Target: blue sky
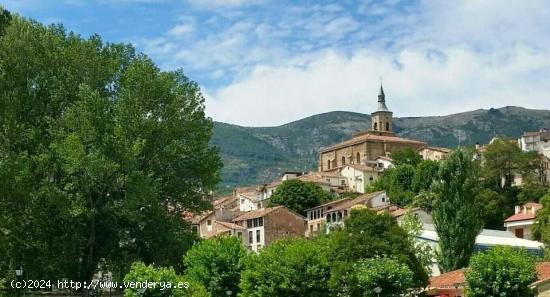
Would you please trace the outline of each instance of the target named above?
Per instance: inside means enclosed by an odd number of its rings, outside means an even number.
[[[164,70],[183,68],[186,74],[201,85],[206,98],[207,113],[215,120],[254,126],[277,125],[318,113],[339,110],[369,113],[376,107],[377,90],[382,76],[390,109],[398,116],[442,115],[476,109],[513,105],[550,110],[550,3],[540,0],[505,1],[495,0],[444,1],[306,1],[264,0],[3,0],[2,4],[12,11],[45,23],[62,22],[67,28],[86,36],[95,32],[110,42],[130,42],[149,56]]]

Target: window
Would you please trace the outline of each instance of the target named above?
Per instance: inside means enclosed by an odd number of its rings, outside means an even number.
[[[327,165],[327,169],[330,169],[331,165],[331,161],[329,160],[328,159]]]
[[[345,165],[346,164],[346,160],[345,157],[342,157],[341,159],[342,165]]]
[[[253,242],[253,232],[251,231],[250,230],[248,236],[249,234],[249,244],[252,244]]]
[[[345,186],[346,185],[346,181],[345,180],[341,180],[341,186]]]
[[[369,180],[372,181],[374,180],[373,176],[369,176]]]
[[[356,156],[356,163],[359,164],[360,164],[360,153],[357,153]]]
[[[254,219],[253,220],[253,227],[258,227],[258,219],[256,218]]]
[[[373,127],[374,130],[378,130],[378,124],[376,123],[374,123],[374,129]]]
[[[242,232],[238,231],[240,232],[237,232],[237,234],[238,238],[242,238],[242,234],[243,236]]]
[[[210,226],[212,225],[212,220],[207,220],[207,225]]]
[[[247,228],[252,228],[252,221],[253,220],[249,219],[247,221]]]
[[[258,220],[258,224],[261,228],[263,225],[263,217],[260,217]]]
[[[245,199],[241,198],[240,203],[243,204],[245,203]]]
[[[260,230],[256,230],[256,242],[259,243],[261,238],[259,237],[261,237],[260,234]]]
[[[389,131],[390,130],[389,126],[389,122],[386,122],[386,131]]]

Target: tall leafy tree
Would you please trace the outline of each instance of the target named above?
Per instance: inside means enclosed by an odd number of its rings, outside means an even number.
[[[479,170],[477,164],[473,162],[470,154],[462,150],[456,150],[442,163],[438,173],[438,177],[433,187],[436,198],[434,202],[432,215],[439,238],[439,245],[440,255],[439,264],[443,271],[449,271],[467,266],[475,244],[475,240],[483,225],[480,211],[481,207],[477,197],[479,190]]]
[[[241,297],[280,297],[295,296],[314,297],[333,296],[328,289],[328,281],[330,277],[331,269],[327,246],[323,240],[312,240],[297,238],[286,238],[277,241],[267,247],[258,254],[251,254],[246,260],[245,268],[241,276],[240,286],[242,290]]]
[[[529,287],[530,284],[536,280],[535,262],[532,256],[522,250],[518,250],[508,247],[496,247],[486,252],[477,254],[472,257],[469,271],[466,274],[466,279],[469,287],[468,296],[477,297],[495,296],[510,297],[526,297],[533,296],[533,293]]]
[[[324,202],[329,201],[333,198],[331,194],[323,190],[321,187],[314,183],[310,182],[306,182],[296,179],[285,181],[275,190],[270,199],[270,205],[273,206],[282,205],[300,214],[305,215],[305,210],[309,208],[317,206]]]
[[[353,209],[350,217],[346,220],[344,229],[332,232],[329,236],[331,265],[332,269],[330,284],[331,289],[335,296],[363,296],[363,289],[358,284],[358,276],[355,272],[353,264],[360,260],[382,257],[391,258],[400,262],[413,272],[414,276],[412,287],[421,288],[425,286],[429,277],[421,260],[417,257],[414,242],[407,232],[401,228],[395,219],[386,213],[379,213],[366,209]]]
[[[422,160],[416,167],[415,173],[411,183],[411,189],[416,193],[420,193],[421,191],[425,191],[430,190],[431,185],[436,177],[439,169],[439,162],[431,160]]]
[[[363,297],[386,297],[401,296],[406,293],[408,289],[412,287],[414,276],[412,271],[403,263],[394,259],[381,257],[383,258],[373,258],[358,261],[354,266],[354,268],[358,285],[361,289]],[[381,292],[377,293],[374,291],[377,287],[381,289]]]
[[[200,284],[205,287],[212,296],[236,296],[240,291],[238,286],[241,272],[244,267],[243,260],[247,253],[240,239],[236,237],[223,236],[203,241],[195,245],[187,253],[184,259],[185,267],[185,275],[188,279]]]
[[[536,239],[541,241],[545,243],[546,247],[549,248],[550,246],[550,189],[547,194],[543,196],[540,202],[544,207],[537,212],[537,216],[536,221],[533,227],[533,235]]]
[[[101,265],[122,275],[134,259],[164,265],[176,265],[194,238],[180,218],[183,210],[202,210],[208,206],[208,193],[216,186],[221,163],[217,151],[209,146],[213,123],[204,114],[204,100],[196,83],[189,80],[181,71],[161,72],[148,57],[136,53],[131,46],[119,44],[104,44],[97,35],[84,39],[58,25],[46,27],[19,17],[13,17],[0,38],[0,203],[0,243],[0,261],[3,268],[23,264],[28,278],[53,279],[67,278],[84,281],[90,280]]]

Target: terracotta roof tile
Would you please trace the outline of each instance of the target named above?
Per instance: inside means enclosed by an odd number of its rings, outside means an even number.
[[[465,284],[465,273],[466,269],[460,269],[456,270],[441,274],[441,275],[430,278],[430,287],[442,289],[447,288],[454,288],[455,284]]]
[[[238,229],[242,230],[247,229],[239,225],[229,222],[216,221],[214,222],[224,227],[231,229]]]
[[[364,194],[353,199],[349,201],[347,201],[330,210],[326,211],[329,212],[341,210],[348,209],[355,205],[368,203],[368,201],[380,194],[384,192],[385,191],[378,191],[380,192],[376,192]]]
[[[513,215],[506,219],[505,222],[512,222],[517,221],[530,220],[535,219],[536,215],[533,213],[521,213],[520,211],[520,213]]]
[[[237,217],[233,220],[233,222],[242,221],[244,220],[256,218],[263,217],[277,209],[284,208],[284,206],[275,206],[277,207],[266,208],[250,211],[243,214]]]
[[[550,262],[540,262],[542,263],[538,263],[536,268],[537,270],[537,279],[542,281],[543,280],[549,280],[550,278]]]
[[[379,135],[368,133],[359,134],[351,139],[331,146],[326,148],[321,149],[320,152],[325,152],[344,147],[364,142],[368,141],[379,142],[384,142],[405,143],[416,144],[426,146],[425,142],[409,139],[403,138],[396,136],[391,136]]]

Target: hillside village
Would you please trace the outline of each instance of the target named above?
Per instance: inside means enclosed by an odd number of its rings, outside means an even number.
[[[386,190],[374,191],[369,187],[383,177],[385,171],[394,167],[392,153],[406,149],[412,150],[424,160],[439,162],[446,161],[453,148],[433,147],[421,141],[399,137],[392,129],[392,112],[387,108],[384,90],[380,85],[376,110],[372,114],[372,129],[354,134],[351,139],[320,149],[317,172],[285,172],[280,179],[267,184],[235,188],[230,195],[213,200],[212,210],[187,218],[196,233],[202,238],[207,239],[226,235],[235,236],[251,251],[258,252],[277,239],[284,237],[313,237],[343,228],[345,220],[349,217],[353,209],[364,208],[380,213],[388,213],[401,223],[407,215],[412,215],[420,221],[422,227],[417,240],[428,244],[433,250],[437,249],[438,236],[429,210],[417,207],[399,205],[392,203],[392,198]],[[476,238],[475,251],[481,251],[502,245],[526,250],[533,254],[542,256],[544,252],[544,243],[534,240],[531,230],[543,205],[534,201],[514,206],[514,213],[505,219],[500,229],[483,229]],[[270,199],[280,185],[291,180],[296,180],[314,184],[331,194],[332,200],[305,210],[302,215],[284,206],[276,206],[270,203]],[[535,152],[540,158],[539,182],[544,186],[548,186],[550,179],[550,132],[544,128],[535,132],[526,132],[516,141],[507,140],[526,152]],[[464,270],[442,273],[434,256],[430,269],[431,281],[428,291],[430,296],[463,296],[465,289]],[[545,284],[550,283],[550,262],[538,265],[539,277],[534,286],[540,286],[539,296],[550,294],[550,288]],[[502,186],[507,183],[515,187],[522,187],[523,177],[520,171],[515,169],[501,179]],[[483,162],[485,151],[490,144],[502,137],[496,137],[488,144],[477,144],[472,149],[474,159]]]

